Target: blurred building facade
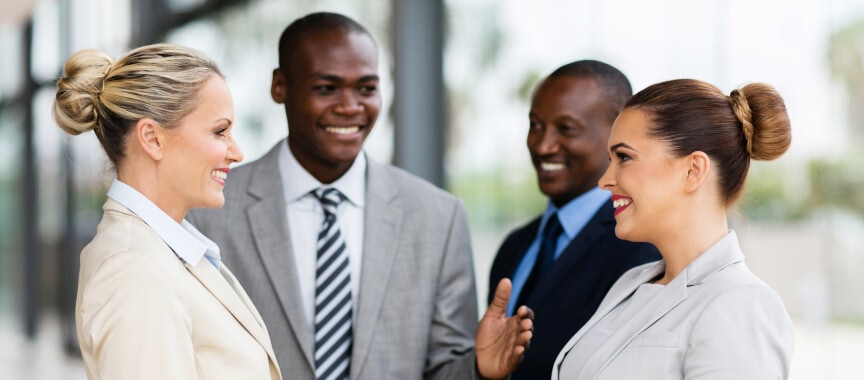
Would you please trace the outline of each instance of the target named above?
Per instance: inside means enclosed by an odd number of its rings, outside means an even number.
[[[314,10],[343,12],[367,26],[380,43],[385,84],[390,92],[405,95],[378,120],[382,143],[371,141],[368,147],[382,161],[393,162],[443,187],[444,94],[442,61],[443,49],[443,1],[372,1],[359,5],[346,1],[153,0],[56,0],[32,1],[4,0],[1,7],[10,11],[0,22],[0,134],[3,161],[0,165],[0,322],[0,327],[20,330],[25,336],[35,340],[45,313],[56,314],[60,322],[63,347],[73,355],[78,348],[74,334],[74,305],[77,286],[78,254],[95,233],[105,192],[113,173],[94,135],[67,137],[54,125],[50,111],[54,90],[53,81],[61,75],[63,60],[73,52],[87,47],[101,50],[117,58],[133,47],[159,42],[178,43],[201,50],[219,62],[234,93],[239,137],[250,160],[260,156],[288,132],[281,109],[270,102],[260,102],[269,89],[270,72],[276,65],[278,35],[290,21]],[[398,132],[387,127],[390,119],[398,120],[409,115],[423,115]],[[391,78],[402,78],[397,86]],[[400,149],[392,149],[396,140]]]
[[[0,340],[11,332],[37,342],[47,331],[60,337],[50,343],[76,360],[73,314],[79,251],[95,232],[112,172],[93,134],[67,138],[51,121],[50,108],[62,63],[72,51],[95,47],[117,58],[134,46],[157,42],[174,42],[201,50],[221,64],[234,98],[238,139],[248,160],[256,159],[287,133],[283,111],[269,99],[270,72],[276,63],[278,35],[288,22],[311,11],[324,10],[344,13],[363,23],[379,41],[385,107],[365,148],[374,158],[404,167],[455,193],[465,201],[471,222],[480,299],[485,298],[485,281],[492,258],[507,231],[539,213],[544,206],[524,143],[530,94],[539,79],[564,62],[587,58],[604,60],[627,72],[636,91],[656,81],[689,76],[713,82],[726,92],[747,81],[767,81],[783,93],[793,122],[793,148],[778,162],[754,164],[740,213],[732,217],[752,270],[779,292],[800,329],[793,379],[852,379],[864,366],[833,352],[864,353],[864,283],[859,274],[864,266],[864,170],[859,169],[863,150],[864,4],[854,0],[716,0],[702,2],[615,0],[540,0],[536,2],[487,0],[77,0],[0,0],[0,313]],[[854,335],[860,344],[834,340]],[[46,315],[57,324],[44,327]],[[0,368],[7,352],[0,347]]]

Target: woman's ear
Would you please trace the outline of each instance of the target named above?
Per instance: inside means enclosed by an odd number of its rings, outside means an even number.
[[[686,157],[686,162],[688,166],[687,174],[685,180],[685,190],[691,192],[700,188],[705,181],[711,168],[711,162],[709,156],[705,153],[701,151],[695,151]]]
[[[164,131],[155,120],[148,118],[143,118],[138,120],[135,126],[135,140],[145,154],[151,157],[153,160],[158,161],[162,159],[163,150],[162,150],[165,139]]]

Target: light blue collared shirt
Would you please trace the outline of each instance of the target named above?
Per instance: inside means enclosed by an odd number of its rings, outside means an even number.
[[[142,219],[175,253],[179,257],[188,264],[196,266],[203,256],[219,270],[221,257],[218,246],[199,231],[185,219],[179,224],[150,200],[132,187],[120,181],[115,178],[108,191],[107,196],[125,207]]]
[[[596,187],[575,198],[559,209],[550,201],[543,215],[536,235],[521,261],[512,277],[512,291],[507,310],[507,316],[512,315],[517,307],[517,299],[533,268],[539,250],[541,235],[551,215],[556,212],[564,232],[557,238],[556,250],[554,258],[557,259],[573,238],[578,234],[597,212],[611,197],[611,192]]]

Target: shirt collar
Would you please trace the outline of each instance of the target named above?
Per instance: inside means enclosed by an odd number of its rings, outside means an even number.
[[[574,238],[591,219],[596,213],[611,197],[611,193],[598,187],[595,187],[590,190],[575,198],[559,209],[550,201],[544,214],[542,219],[541,232],[552,213],[557,212],[560,221],[564,231],[570,239]]]
[[[196,266],[202,257],[206,257],[218,270],[220,259],[220,254],[218,246],[200,232],[190,223],[184,219],[180,225],[145,196],[127,184],[115,179],[108,190],[107,196],[124,206],[140,218],[153,229],[160,238],[184,261],[192,266]]]
[[[296,159],[290,149],[286,139],[280,150],[279,157],[279,168],[283,185],[286,204],[300,199],[319,187],[325,186],[307,171]],[[367,163],[365,153],[361,151],[357,156],[348,171],[335,181],[325,187],[335,187],[349,201],[357,207],[363,207],[365,203],[365,176]]]

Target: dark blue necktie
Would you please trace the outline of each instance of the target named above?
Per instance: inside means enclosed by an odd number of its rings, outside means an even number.
[[[525,305],[536,285],[555,260],[555,254],[558,238],[562,231],[562,228],[556,213],[552,213],[543,230],[541,243],[539,251],[531,272],[527,280],[521,290],[518,297],[516,306]]]

